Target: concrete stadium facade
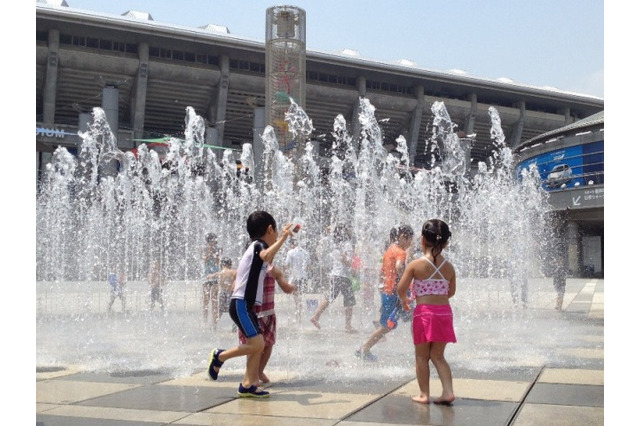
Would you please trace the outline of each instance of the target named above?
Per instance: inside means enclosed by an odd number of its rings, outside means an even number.
[[[36,135],[37,174],[48,161],[55,147],[64,146],[72,150],[79,145],[78,130],[84,130],[94,107],[103,107],[122,150],[133,149],[143,140],[167,136],[184,137],[185,109],[190,106],[205,119],[207,143],[221,147],[240,149],[243,144],[255,142],[265,127],[265,43],[232,35],[225,27],[210,25],[194,28],[154,22],[149,14],[129,11],[119,15],[101,14],[43,2],[36,4]],[[489,107],[497,108],[507,143],[525,162],[544,153],[593,142],[590,137],[600,138],[604,146],[604,100],[596,97],[418,68],[411,65],[367,60],[344,52],[335,54],[306,50],[306,99],[304,109],[313,122],[314,130],[310,138],[317,142],[320,157],[327,156],[332,144],[333,121],[340,113],[357,133],[359,99],[365,97],[374,105],[387,150],[393,153],[399,135],[407,140],[412,168],[427,168],[431,160],[429,147],[432,118],[431,105],[437,101],[443,101],[452,120],[463,133],[476,135],[468,154],[471,174],[478,163],[487,160],[493,151]],[[581,236],[599,236],[601,242],[597,256],[603,260],[604,208],[604,172],[600,181],[589,183],[587,178],[580,187],[548,188],[553,205],[573,239],[572,273],[576,276],[603,273],[602,262],[595,266],[582,256]],[[558,139],[557,129],[573,130],[602,113],[602,130],[589,137],[559,131],[565,137]],[[588,207],[576,204],[570,193],[598,189],[597,195],[580,193],[582,201],[590,195]]]

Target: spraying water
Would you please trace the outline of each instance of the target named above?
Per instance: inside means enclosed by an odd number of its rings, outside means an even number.
[[[509,367],[526,356],[534,364],[547,362],[558,342],[570,342],[571,329],[561,333],[545,347],[535,335],[537,315],[521,308],[551,296],[552,286],[539,278],[544,252],[540,248],[550,228],[546,218],[549,207],[535,167],[515,177],[512,153],[505,145],[497,111],[490,109],[495,150],[488,164],[480,163],[474,177],[468,177],[464,148],[442,102],[433,103],[433,131],[430,145],[435,159],[431,170],[410,170],[406,139],[399,137],[395,154],[386,152],[373,105],[366,99],[360,99],[360,135],[349,135],[344,117],[338,114],[334,123],[332,155],[325,173],[317,162],[311,143],[302,141],[299,162],[281,153],[272,127],[266,126],[263,135],[263,171],[257,176],[251,144],[244,144],[240,158],[244,172],[239,173],[232,151],[215,152],[204,146],[204,122],[191,108],[187,108],[185,139],[170,139],[165,160],[142,144],[135,155],[119,151],[101,108],[94,109],[93,121],[77,158],[58,147],[40,183],[37,198],[37,362],[39,366],[68,366],[101,371],[160,371],[179,376],[205,369],[211,347],[229,347],[238,344],[229,319],[223,316],[216,330],[201,325],[202,249],[207,232],[215,233],[225,256],[233,259],[235,267],[247,242],[245,222],[250,212],[261,208],[273,214],[279,227],[298,216],[306,225],[296,238],[312,255],[314,284],[306,299],[317,303],[326,284],[329,259],[323,252],[321,242],[331,228],[341,223],[351,227],[362,267],[354,323],[363,332],[352,337],[341,334],[342,321],[339,302],[333,304],[322,332],[307,324],[293,324],[292,300],[277,294],[279,335],[270,368],[291,376],[297,375],[328,380],[358,380],[369,375],[377,379],[414,375],[413,350],[408,326],[388,335],[392,342],[376,346],[381,356],[377,368],[363,370],[352,353],[365,339],[378,312],[377,273],[390,228],[404,222],[412,226],[418,236],[424,220],[436,217],[448,221],[454,234],[446,254],[458,270],[458,295],[452,300],[459,342],[448,350],[451,364],[484,371]],[[162,312],[150,309],[147,276],[152,261],[158,261],[169,282],[164,294],[166,309]],[[127,275],[125,312],[108,311],[109,294],[106,279],[110,273]],[[300,141],[309,137],[314,126],[301,108],[293,105],[288,116],[290,129]],[[526,293],[512,287],[516,275],[526,283]],[[516,339],[509,351],[494,349]],[[327,378],[326,365],[333,365],[334,374]],[[235,366],[241,372],[243,361]]]

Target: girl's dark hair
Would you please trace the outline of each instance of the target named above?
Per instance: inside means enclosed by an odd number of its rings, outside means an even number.
[[[229,269],[232,265],[232,261],[231,259],[227,257],[223,257],[221,260],[221,266],[225,267],[229,267]]]
[[[428,247],[430,247],[435,260],[442,251],[451,236],[451,233],[448,226],[444,221],[437,219],[432,219],[424,222],[422,229],[422,235],[425,239]]]
[[[218,240],[217,239],[217,235],[211,232],[209,233],[207,233],[205,237],[206,242],[210,242]]]

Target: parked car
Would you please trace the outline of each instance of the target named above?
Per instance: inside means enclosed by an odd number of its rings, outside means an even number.
[[[558,188],[567,183],[572,179],[572,170],[570,166],[566,164],[558,164],[550,171],[547,177],[547,186],[550,188]]]

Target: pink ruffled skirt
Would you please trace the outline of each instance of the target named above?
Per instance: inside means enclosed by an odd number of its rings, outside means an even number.
[[[414,308],[413,317],[412,330],[414,345],[429,342],[442,342],[455,343],[457,341],[453,325],[453,313],[450,305],[435,305],[419,304]]]

